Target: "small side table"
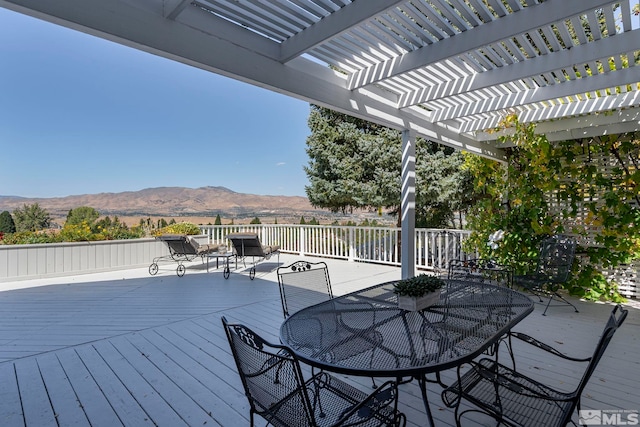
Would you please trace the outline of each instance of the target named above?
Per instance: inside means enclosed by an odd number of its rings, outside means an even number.
[[[223,275],[225,279],[228,279],[230,275],[230,258],[236,256],[234,252],[231,251],[227,252],[220,252],[212,253],[207,255],[207,272],[209,272],[209,258],[216,258],[216,269],[220,268],[219,267],[219,259],[223,257],[224,266]],[[236,269],[237,267],[237,256],[236,258]]]

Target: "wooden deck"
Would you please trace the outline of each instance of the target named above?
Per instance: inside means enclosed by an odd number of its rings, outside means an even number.
[[[257,278],[252,282],[246,273],[232,273],[229,280],[224,280],[221,271],[206,272],[203,265],[192,264],[183,278],[176,277],[174,265],[168,265],[152,278],[144,269],[0,284],[0,426],[217,426],[248,426],[248,407],[220,321],[221,315],[245,323],[276,342],[282,316],[275,272],[276,259],[258,264]],[[636,389],[640,381],[640,309],[631,309],[627,321],[615,337],[584,394],[583,409],[606,409],[640,410],[640,398]],[[517,329],[535,335],[573,355],[589,355],[612,306],[576,301],[581,313],[564,307],[552,308],[546,317],[539,306]],[[341,294],[376,283],[400,278],[399,268],[341,261],[327,260],[335,294]],[[552,384],[574,385],[581,372],[524,350],[519,352],[519,368],[544,377]],[[401,410],[407,414],[411,425],[425,425],[424,409],[416,384],[401,386]],[[439,386],[430,388],[432,407],[438,425],[454,425],[452,412],[441,403]],[[352,378],[353,383],[364,389],[372,387],[369,379]],[[493,425],[488,419],[468,420],[471,425]],[[298,258],[282,254],[279,262],[284,265]],[[445,383],[453,379],[453,371],[444,373]]]

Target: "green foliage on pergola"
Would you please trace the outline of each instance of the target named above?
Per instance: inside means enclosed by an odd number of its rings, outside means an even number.
[[[466,243],[466,250],[477,250],[481,255],[515,267],[517,273],[523,272],[530,261],[536,257],[538,244],[544,237],[555,234],[569,234],[576,237],[580,245],[580,261],[574,264],[574,274],[567,286],[569,293],[590,299],[621,300],[616,283],[608,279],[603,272],[632,262],[640,257],[640,134],[633,133],[550,143],[544,135],[534,134],[535,126],[522,124],[512,116],[502,124],[513,131],[509,138],[513,145],[508,151],[507,165],[474,156],[467,156],[465,166],[474,176],[476,194],[479,200],[468,216],[469,228],[474,231]],[[489,234],[499,230],[504,231],[504,236],[497,248],[488,247]]]

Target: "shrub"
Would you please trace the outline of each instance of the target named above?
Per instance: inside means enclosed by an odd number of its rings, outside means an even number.
[[[157,236],[165,234],[178,234],[193,235],[197,235],[201,233],[200,227],[192,223],[186,222],[182,222],[169,225],[153,232],[153,236]]]

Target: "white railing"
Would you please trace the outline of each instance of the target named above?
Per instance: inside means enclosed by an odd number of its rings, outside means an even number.
[[[169,254],[165,244],[159,241],[147,238],[127,240],[20,245],[0,245],[0,282],[37,278],[82,274],[112,270],[143,267],[148,267],[155,257]],[[202,238],[211,243],[231,245],[224,236],[237,232],[252,232],[257,234],[263,244],[280,246],[282,252],[303,255],[401,266],[400,245],[400,229],[380,227],[323,226],[303,225],[276,225],[245,225],[201,226]],[[423,270],[442,271],[450,259],[467,256],[461,252],[461,243],[470,233],[459,230],[418,229],[415,234],[416,244],[416,267]]]
[[[400,228],[373,227],[294,225],[268,225],[237,225],[201,226],[202,233],[208,236],[210,243],[231,245],[224,236],[238,232],[249,232],[257,234],[264,245],[279,245],[282,252],[304,255],[343,259],[354,261],[379,263],[399,266],[401,264],[400,245]],[[464,230],[417,229],[415,234],[416,244],[416,266],[420,269],[439,271],[444,270],[449,260],[468,257],[461,249],[462,241],[471,233]]]
[[[0,245],[0,282],[38,278],[72,275],[149,266],[154,257],[168,255],[167,246],[158,240],[148,238],[144,239],[46,244],[14,245]],[[236,232],[252,232],[257,234],[263,244],[280,246],[282,252],[296,254],[400,266],[401,262],[400,249],[401,232],[399,228],[334,226],[290,225],[275,225],[239,225],[201,226],[203,240],[214,243],[231,245],[224,236]],[[471,232],[463,230],[415,229],[415,262],[418,270],[443,272],[451,259],[463,259],[476,256],[462,251],[462,243]],[[622,296],[635,298],[640,296],[639,262],[632,265],[605,272],[609,278],[617,281]]]

